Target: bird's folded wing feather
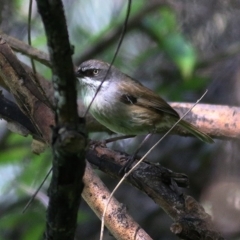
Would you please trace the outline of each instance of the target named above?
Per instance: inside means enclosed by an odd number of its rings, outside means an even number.
[[[174,116],[179,117],[178,113],[164,100],[159,96],[151,90],[145,87],[138,82],[132,81],[133,82],[130,81],[126,82],[121,82],[121,85],[118,86],[122,89],[121,90],[120,92],[124,92],[125,93],[120,96],[120,101],[126,104],[134,104],[134,105],[146,108],[149,110],[151,109],[155,112],[159,112],[160,114],[163,112],[170,114]]]

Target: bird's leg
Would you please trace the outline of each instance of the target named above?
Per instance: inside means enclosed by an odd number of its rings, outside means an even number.
[[[107,144],[111,142],[112,142],[125,139],[132,138],[136,136],[134,135],[124,135],[122,136],[118,136],[106,139],[105,141],[104,139],[104,143]]]
[[[152,133],[147,134],[146,136],[140,144],[136,150],[133,155],[131,155],[125,164],[120,170],[119,172],[122,176],[123,173],[129,172],[127,171],[131,168],[130,167],[135,160],[136,157],[139,151],[145,142],[151,137]]]

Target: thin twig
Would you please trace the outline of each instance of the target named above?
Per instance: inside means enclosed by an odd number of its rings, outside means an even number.
[[[28,43],[31,47],[32,44],[31,41],[31,24],[32,8],[32,0],[30,0],[29,3],[28,19]],[[35,64],[33,58],[34,57],[30,57],[32,68],[34,74],[36,74],[36,69]]]

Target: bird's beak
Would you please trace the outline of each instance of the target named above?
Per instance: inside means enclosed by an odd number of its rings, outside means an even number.
[[[80,72],[76,71],[75,74],[76,77],[78,78],[82,78],[83,76]]]
[[[74,71],[75,73],[75,77],[79,78],[83,78],[84,77],[80,68],[79,67],[75,67]]]

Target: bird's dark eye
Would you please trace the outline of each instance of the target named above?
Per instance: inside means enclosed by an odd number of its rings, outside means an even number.
[[[77,72],[80,74],[84,76],[90,77],[97,76],[99,72],[99,69],[81,69]]]
[[[89,77],[97,76],[99,71],[98,69],[89,69],[85,71],[85,75]]]
[[[94,76],[98,75],[99,71],[98,69],[93,69],[93,74]]]

